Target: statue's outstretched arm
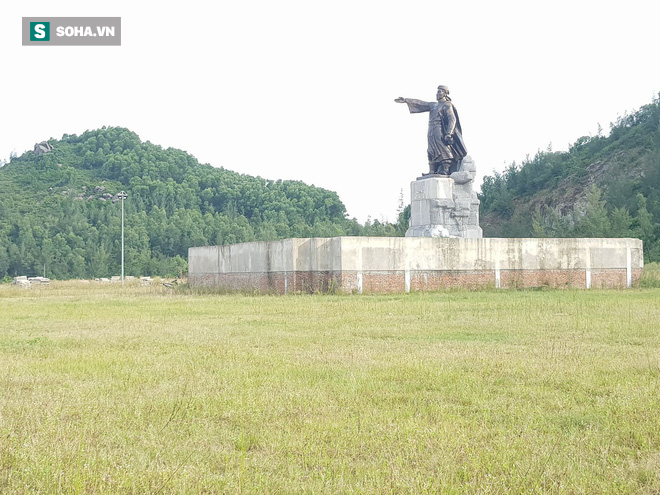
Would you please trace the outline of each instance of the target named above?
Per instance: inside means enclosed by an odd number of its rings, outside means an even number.
[[[399,97],[393,101],[400,103],[407,103],[410,113],[416,113],[427,112],[431,110],[434,104],[434,103],[415,99]]]

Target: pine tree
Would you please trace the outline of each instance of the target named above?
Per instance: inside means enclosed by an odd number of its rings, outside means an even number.
[[[605,204],[600,189],[594,185],[592,185],[586,196],[587,202],[584,216],[579,220],[575,230],[575,234],[582,237],[608,237],[610,230],[610,224]]]

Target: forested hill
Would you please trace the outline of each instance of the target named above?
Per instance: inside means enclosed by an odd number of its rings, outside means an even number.
[[[42,275],[45,267],[46,276],[56,278],[78,278],[103,277],[120,273],[120,237],[121,205],[114,196],[123,189],[129,194],[125,204],[125,273],[133,275],[176,275],[185,271],[188,247],[296,237],[355,235],[395,235],[394,226],[375,222],[363,226],[346,218],[346,209],[336,193],[296,181],[268,180],[202,164],[186,152],[141,141],[136,134],[124,128],[104,128],[77,135],[64,135],[61,140],[48,140],[53,150],[40,155],[30,151],[0,167],[0,278],[17,275]]]
[[[630,115],[626,115],[610,125],[609,135],[586,136],[577,140],[567,152],[539,152],[519,166],[512,164],[503,173],[485,177],[482,187],[481,202],[481,223],[485,237],[640,237],[644,242],[645,257],[647,261],[660,261],[660,97]]]

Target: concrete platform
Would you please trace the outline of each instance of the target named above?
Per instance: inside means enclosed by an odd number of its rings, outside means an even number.
[[[365,292],[378,293],[435,290],[450,287],[479,288],[533,287],[622,288],[631,287],[641,275],[643,268],[643,242],[637,239],[589,238],[568,239],[560,238],[478,238],[335,237],[331,238],[301,238],[267,242],[255,242],[221,246],[189,248],[189,282],[192,287],[212,287],[230,291],[253,291],[278,293],[299,292]]]

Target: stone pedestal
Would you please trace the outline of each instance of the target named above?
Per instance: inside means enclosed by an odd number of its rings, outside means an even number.
[[[479,201],[472,187],[476,169],[471,158],[467,157],[462,161],[459,171],[452,173],[450,177],[434,175],[422,177],[411,183],[411,213],[410,226],[405,237],[441,237],[464,238],[480,238],[484,236],[479,225]]]

